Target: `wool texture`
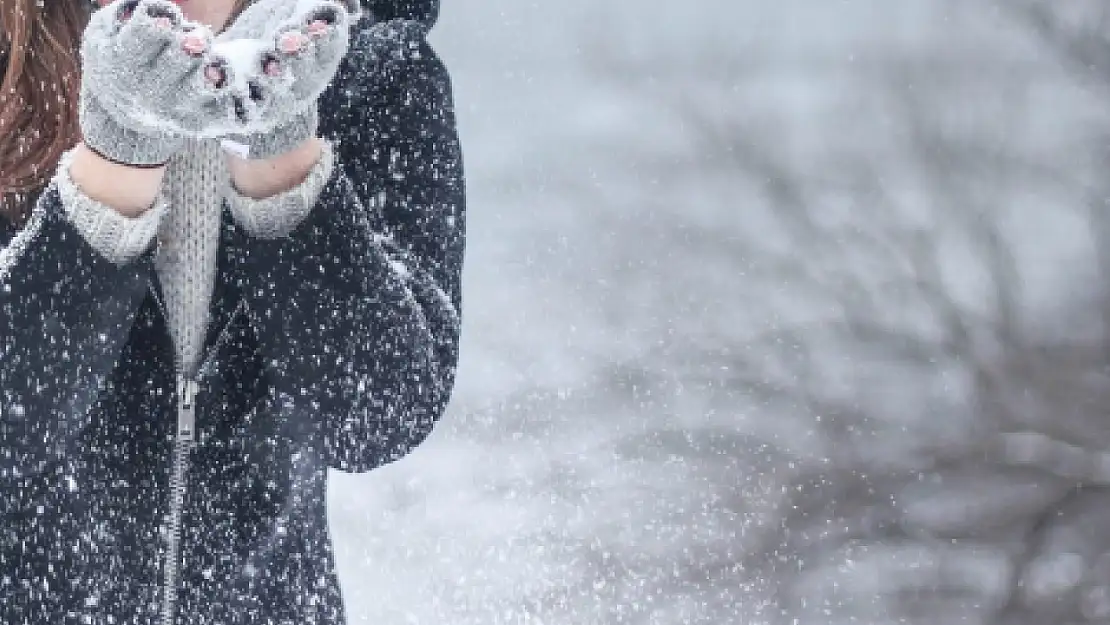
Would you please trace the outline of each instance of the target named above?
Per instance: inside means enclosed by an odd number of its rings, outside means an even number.
[[[92,247],[117,265],[125,264],[146,250],[157,237],[158,244],[155,266],[162,289],[167,318],[179,366],[188,374],[195,373],[202,355],[216,276],[220,234],[221,212],[225,199],[233,218],[249,234],[262,238],[273,239],[288,235],[311,211],[334,166],[332,146],[326,142],[322,156],[303,182],[289,190],[269,198],[254,199],[243,196],[235,190],[218,140],[186,140],[184,148],[168,162],[161,192],[153,207],[141,216],[133,218],[124,217],[111,208],[90,198],[74,184],[69,174],[72,150],[63,155],[56,178],[67,217]]]
[[[151,243],[167,210],[165,198],[160,194],[153,207],[137,217],[127,217],[84,194],[74,182],[69,173],[75,150],[68,150],[61,156],[56,176],[57,185],[68,218],[95,249],[115,264],[122,265],[142,253]]]
[[[319,160],[302,183],[287,191],[268,198],[259,199],[249,198],[238,193],[234,186],[230,185],[226,196],[228,209],[238,224],[252,236],[263,239],[276,239],[288,236],[313,208],[323,186],[331,176],[335,165],[334,153],[329,144],[323,151]]]

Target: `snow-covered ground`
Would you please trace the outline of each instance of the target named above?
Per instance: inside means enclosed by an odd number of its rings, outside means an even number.
[[[777,623],[783,584],[828,602],[836,580],[794,575],[807,557],[826,558],[774,533],[791,514],[782,510],[806,463],[834,457],[840,434],[861,424],[792,399],[752,396],[750,381],[798,380],[812,367],[817,386],[847,388],[895,417],[874,425],[878,466],[896,466],[917,449],[901,436],[960,437],[969,427],[964,373],[938,365],[925,372],[891,361],[877,371],[857,363],[858,348],[837,343],[794,351],[766,343],[768,335],[794,326],[816,327],[837,316],[838,291],[827,263],[850,266],[858,260],[822,243],[784,250],[787,259],[811,258],[833,293],[813,295],[793,272],[778,276],[765,255],[791,240],[774,229],[794,191],[776,171],[850,188],[846,154],[869,156],[897,206],[943,221],[945,196],[901,161],[908,132],[880,103],[906,96],[957,127],[964,112],[972,122],[967,137],[997,131],[1007,149],[1059,164],[1081,179],[1090,163],[1076,153],[1100,97],[1070,79],[987,3],[934,0],[690,0],[678,3],[655,0],[454,0],[446,4],[433,40],[453,72],[467,159],[470,203],[463,355],[455,403],[430,441],[403,462],[364,476],[334,475],[331,512],[352,625],[605,624],[711,625]],[[1089,272],[1076,237],[1086,226],[1047,210],[1023,188],[998,194],[1020,215],[1012,235],[1033,326]],[[975,92],[976,79],[953,101],[947,86],[888,71],[939,58],[951,61],[936,80],[985,72],[1014,72],[1014,93]],[[984,292],[957,243],[941,270],[960,303],[975,311]],[[1007,567],[992,555],[960,569],[982,586],[1005,584]],[[836,193],[823,192],[800,201],[837,221]],[[993,126],[1021,102],[1020,133]],[[863,280],[887,274],[882,259],[863,259]],[[743,178],[721,164],[734,161],[767,174]],[[847,220],[872,220],[876,208],[849,206]],[[853,474],[840,488],[853,498],[865,476]],[[882,585],[862,573],[851,588]],[[834,621],[810,611],[804,625]],[[1046,325],[1052,332],[1079,327],[1063,321]],[[929,420],[937,405],[950,406],[941,420]]]

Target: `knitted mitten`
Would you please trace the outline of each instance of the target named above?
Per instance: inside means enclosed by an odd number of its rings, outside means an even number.
[[[250,131],[231,134],[228,138],[247,147],[247,157],[268,158],[288,151],[316,134],[318,119],[316,100],[334,76],[349,46],[350,28],[362,15],[358,0],[261,0],[245,10],[233,24],[217,38],[217,46],[229,45],[236,51],[227,55],[238,63],[235,73],[246,83],[245,117],[254,122]]]
[[[165,163],[181,145],[184,138],[197,135],[210,125],[228,120],[234,110],[230,88],[230,63],[210,50],[211,33],[204,27],[187,21],[177,7],[169,0],[117,0],[93,14],[82,37],[82,78],[79,111],[84,141],[89,147],[112,160],[132,165],[153,165]],[[186,38],[191,51],[186,51]]]

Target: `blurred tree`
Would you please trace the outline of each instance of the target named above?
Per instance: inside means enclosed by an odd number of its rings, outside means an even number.
[[[622,48],[617,21],[591,15],[589,62],[616,102],[580,155],[591,168],[562,167],[541,182],[579,210],[544,214],[566,238],[545,278],[573,282],[574,301],[594,310],[614,365],[590,387],[570,393],[528,389],[487,411],[458,418],[459,427],[480,441],[481,456],[505,460],[479,482],[499,503],[473,527],[501,567],[467,573],[491,595],[472,602],[473,621],[638,625],[823,625],[845,623],[1029,625],[1110,622],[1110,484],[1110,288],[1110,178],[1110,121],[1098,105],[1110,91],[1107,9],[1101,0],[1006,0],[994,3],[936,0],[938,22],[919,25],[912,42],[880,37],[889,14],[911,4],[872,1],[876,9],[871,33],[885,45],[794,58],[708,35]],[[515,534],[497,530],[511,512],[524,518]]]
[[[1066,160],[1026,138],[1049,112],[1021,106],[1045,79],[999,59],[969,57],[967,48],[938,46],[928,58],[889,58],[878,83],[900,143],[895,173],[865,155],[841,159],[840,179],[853,181],[847,203],[855,217],[843,231],[830,226],[823,199],[837,191],[819,187],[810,194],[809,209],[775,203],[796,224],[794,244],[820,263],[822,274],[791,279],[800,288],[835,285],[840,314],[817,327],[791,333],[789,344],[825,350],[823,378],[839,378],[838,393],[819,383],[775,385],[787,397],[818,395],[811,411],[814,421],[831,426],[835,452],[811,459],[792,483],[779,525],[770,527],[748,557],[781,583],[779,600],[787,622],[949,623],[1020,624],[1106,622],[1110,617],[1110,541],[1102,529],[1110,525],[1110,433],[1104,411],[1110,396],[1107,280],[1110,253],[1103,177],[1083,171],[1083,158]],[[999,5],[1036,37],[1038,48],[1066,61],[1062,74],[1110,88],[1104,4],[1030,2]],[[1053,288],[1037,287],[1030,268],[1038,246],[1075,246],[1097,271],[1059,261],[1046,267]],[[805,171],[784,169],[774,177],[813,188]],[[1071,146],[1102,160],[1105,141]],[[766,386],[766,372],[750,365],[750,385]],[[1106,137],[1106,126],[1087,126],[1088,137]],[[1071,114],[1065,95],[1054,114]]]
[[[655,576],[653,594],[691,592],[723,609],[785,623],[954,623],[1013,624],[1110,622],[1110,458],[1110,289],[1110,226],[1106,210],[1109,125],[1080,113],[1083,89],[1091,83],[1110,92],[1110,10],[1101,2],[1029,1],[983,5],[1018,42],[938,34],[926,48],[884,49],[857,59],[843,88],[845,108],[808,143],[789,111],[763,110],[758,51],[704,47],[645,62],[602,47],[590,56],[611,83],[638,94],[661,123],[682,130],[677,142],[634,146],[625,171],[643,193],[598,201],[596,245],[619,272],[604,284],[617,325],[631,326],[651,337],[652,349],[637,361],[638,389],[653,397],[668,393],[701,420],[679,419],[665,410],[622,449],[642,460],[663,448],[696,483],[703,507],[689,503],[676,540],[637,571],[674,564],[676,574]],[[1083,130],[1053,139],[1053,116],[1067,116]],[[582,192],[597,202],[596,187]]]

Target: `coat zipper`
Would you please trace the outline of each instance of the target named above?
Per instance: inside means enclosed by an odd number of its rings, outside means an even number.
[[[174,436],[170,482],[170,507],[166,525],[166,537],[167,551],[163,571],[161,625],[173,625],[176,609],[180,571],[180,552],[184,502],[187,489],[187,473],[190,454],[195,446],[196,408],[196,399],[199,389],[199,383],[195,376],[186,375],[175,346],[174,363],[176,386],[177,421]],[[214,344],[202,355],[197,371],[227,338],[229,328],[244,304],[240,301],[222,329]],[[152,283],[151,290],[165,320],[169,320],[167,308]]]
[[[180,549],[183,509],[187,485],[186,481],[189,456],[195,442],[195,432],[196,412],[195,401],[198,390],[198,382],[178,373],[177,378],[177,422],[172,459],[172,470],[170,480],[170,509],[167,524],[167,552],[163,580],[162,625],[172,625],[174,621],[178,588]]]

